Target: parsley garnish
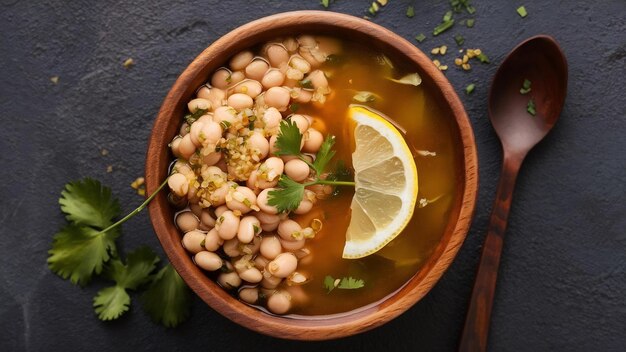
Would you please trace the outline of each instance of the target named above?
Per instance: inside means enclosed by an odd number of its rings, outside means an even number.
[[[340,279],[334,279],[332,276],[328,275],[324,278],[324,288],[326,288],[328,294],[336,288],[341,289],[358,289],[364,287],[364,281],[360,279],[356,279],[351,277],[344,277]]]
[[[100,290],[94,298],[93,305],[97,316],[102,320],[111,320],[119,317],[128,310],[131,300],[127,290],[135,290],[152,280],[152,285],[149,292],[168,301],[155,305],[144,305],[151,317],[160,316],[164,318],[156,319],[167,326],[174,326],[187,318],[188,310],[189,292],[182,281],[178,276],[161,274],[168,266],[155,276],[151,275],[160,259],[148,247],[142,247],[126,256],[126,265],[118,255],[115,240],[120,235],[119,226],[145,208],[149,203],[167,183],[167,178],[158,189],[138,207],[126,216],[114,223],[113,219],[120,214],[119,202],[111,196],[111,190],[95,180],[87,178],[83,180],[67,184],[60,198],[59,202],[68,222],[54,237],[47,261],[49,267],[53,272],[75,284],[85,285],[92,279],[93,275],[103,273],[105,277],[115,282],[115,285]]]
[[[519,6],[516,11],[520,17],[524,18],[528,15],[527,11],[524,6]]]
[[[194,112],[195,113],[189,114],[184,116],[184,119],[187,123],[189,125],[193,124],[194,122],[202,116],[205,115],[208,110],[206,109],[199,109]]]
[[[520,87],[520,93],[522,94],[526,94],[530,92],[531,90],[531,81],[525,78],[522,87],[521,89]]]
[[[320,178],[329,162],[336,153],[332,149],[335,142],[334,136],[327,136],[317,153],[314,163],[309,162],[300,151],[302,136],[296,124],[291,121],[282,121],[276,143],[276,155],[292,155],[296,156],[307,163],[311,169],[315,171],[316,180],[305,183],[299,183],[285,175],[282,175],[276,189],[269,192],[268,204],[276,207],[279,212],[286,212],[294,210],[298,207],[303,197],[305,187],[317,184],[352,186],[356,183],[349,181],[338,181]]]
[[[130,301],[130,297],[126,290],[129,289],[134,290],[139,286],[146,283],[151,279],[150,275],[160,260],[154,252],[147,247],[141,247],[127,255],[127,264],[123,264],[121,260],[116,258],[110,261],[107,266],[105,272],[106,277],[115,282],[114,286],[107,287],[99,291],[94,298],[93,305],[96,313],[101,320],[109,320],[116,319],[129,309]]]
[[[413,5],[409,5],[407,8],[406,12],[406,16],[409,18],[415,17],[414,16],[415,14],[414,7]]]
[[[415,36],[416,41],[420,42],[419,43],[423,42],[426,38],[426,36],[422,33],[419,34]]]
[[[154,278],[150,286],[141,297],[144,309],[151,317],[155,322],[160,323],[167,327],[175,327],[187,319],[190,313],[191,294],[189,289],[179,275],[169,263],[159,271]]]
[[[534,116],[536,115],[536,106],[534,100],[531,98],[528,103],[527,106],[527,112],[530,114]]]
[[[469,84],[465,89],[466,94],[468,94],[468,95],[472,93],[473,92],[475,88],[475,84],[473,83]]]

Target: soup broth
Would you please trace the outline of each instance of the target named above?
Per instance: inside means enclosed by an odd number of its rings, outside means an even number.
[[[328,74],[333,93],[322,107],[304,106],[298,112],[320,118],[326,123],[327,133],[337,136],[335,160],[341,160],[351,169],[351,154],[354,149],[351,133],[353,129],[348,119],[348,109],[357,91],[368,91],[380,97],[366,105],[382,113],[404,133],[405,139],[413,153],[418,172],[418,202],[412,219],[400,235],[378,252],[360,259],[342,259],[346,230],[350,221],[350,205],[354,192],[351,188],[343,187],[331,198],[317,203],[311,213],[320,214],[324,227],[308,245],[313,257],[299,266],[300,271],[309,273],[312,279],[308,284],[300,286],[308,298],[307,304],[294,305],[292,313],[303,315],[318,315],[346,312],[377,301],[394,292],[415,275],[432,252],[443,235],[455,192],[455,150],[453,146],[453,127],[449,118],[442,113],[425,87],[399,84],[389,80],[388,77],[400,77],[409,72],[392,69],[379,53],[373,52],[359,45],[344,42],[343,50],[338,64],[327,63],[322,67]],[[351,277],[364,280],[364,287],[352,290],[334,290],[328,294],[322,282],[328,274],[334,278]],[[305,222],[302,218],[311,218],[307,215],[293,218]]]

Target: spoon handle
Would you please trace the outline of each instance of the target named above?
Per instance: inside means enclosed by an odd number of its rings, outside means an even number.
[[[498,270],[509,211],[516,179],[523,157],[509,157],[505,151],[502,173],[498,185],[494,206],[490,218],[489,226],[483,248],[467,315],[459,347],[459,351],[465,352],[486,351],[487,341],[490,323],[490,319],[493,302]]]

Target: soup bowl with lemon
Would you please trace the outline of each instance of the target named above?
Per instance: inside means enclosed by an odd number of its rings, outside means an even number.
[[[154,192],[165,179],[168,185],[149,207],[152,223],[169,259],[187,283],[207,304],[233,321],[258,332],[282,338],[312,340],[336,338],[362,332],[385,323],[411,307],[432,288],[454,258],[468,230],[475,205],[477,182],[477,163],[475,145],[468,118],[452,86],[424,54],[408,42],[378,25],[347,15],[313,11],[300,11],[267,17],[242,26],[214,42],[185,69],[164,100],[150,138],[146,171],[147,189]]]

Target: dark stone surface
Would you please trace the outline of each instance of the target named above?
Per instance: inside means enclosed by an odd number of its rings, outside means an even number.
[[[141,202],[128,185],[143,172],[146,144],[153,120],[165,94],[183,68],[212,41],[241,24],[266,15],[296,9],[321,9],[317,1],[152,1],[114,2],[1,0],[0,5],[0,158],[2,165],[0,195],[0,351],[149,350],[347,350],[454,351],[461,330],[482,240],[485,232],[501,161],[499,144],[487,118],[486,98],[489,82],[502,59],[517,42],[537,33],[550,33],[561,43],[569,62],[569,91],[562,117],[553,132],[528,157],[518,180],[501,266],[490,337],[491,351],[577,350],[618,351],[626,347],[626,119],[626,3],[622,1],[523,1],[530,15],[523,20],[514,12],[521,1],[474,1],[477,11],[475,29],[459,26],[418,46],[426,51],[444,43],[455,49],[453,35],[463,33],[468,47],[480,47],[490,56],[491,65],[476,65],[470,74],[452,68],[446,73],[463,100],[475,130],[480,163],[480,189],[475,220],[466,241],[448,272],[426,297],[398,319],[368,333],[336,341],[307,343],[280,340],[256,334],[230,322],[195,298],[191,320],[174,330],[154,325],[136,304],[120,321],[105,323],[95,318],[90,301],[103,282],[80,289],[50,273],[45,263],[53,232],[65,222],[56,201],[65,182],[91,175],[112,187],[127,212]],[[406,1],[394,0],[373,20],[409,39],[420,32],[429,33],[449,7],[447,1],[417,1],[415,18],[405,18]],[[122,248],[134,248],[143,243],[160,250],[146,214],[133,219],[123,226]],[[368,1],[339,1],[332,5],[331,10],[362,16]],[[137,65],[128,70],[121,66],[126,57],[132,57]],[[477,89],[470,97],[461,92],[472,81]],[[51,84],[50,76],[61,76],[58,85]],[[111,152],[105,157],[99,153],[104,147]],[[443,59],[451,66],[452,52]],[[107,165],[113,165],[113,173],[106,173]]]

